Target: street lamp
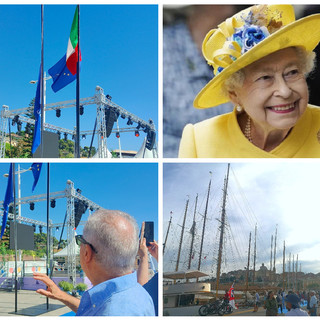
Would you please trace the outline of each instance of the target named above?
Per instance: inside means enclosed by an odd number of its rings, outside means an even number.
[[[44,81],[44,99],[43,103],[45,107],[46,103],[46,81],[50,79],[52,79],[52,77],[51,76],[47,77],[46,76],[46,72],[44,72],[44,79],[43,77]],[[35,84],[39,81],[37,80],[31,80],[30,82],[31,84]],[[45,122],[45,110],[43,110],[43,122]]]
[[[18,208],[18,216],[21,217],[21,205],[20,201],[21,197],[21,179],[20,174],[28,171],[32,170],[32,167],[28,168],[29,169],[24,169],[20,170],[20,164],[18,164],[18,170],[14,173],[18,175],[18,197],[19,201]],[[19,261],[21,261],[21,251],[19,248]],[[3,175],[3,176],[7,178],[9,177],[9,174],[7,173]]]
[[[21,194],[21,179],[20,174],[28,171],[32,170],[32,168],[24,169],[20,170],[20,164],[18,164],[18,170],[14,173],[18,175],[18,196],[19,200],[18,209],[18,216],[21,217],[21,206],[20,202]],[[6,177],[9,177],[9,174],[7,173],[2,176]]]

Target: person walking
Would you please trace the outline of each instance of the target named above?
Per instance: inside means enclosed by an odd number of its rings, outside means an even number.
[[[282,298],[281,294],[282,292],[283,291],[279,290],[276,297],[277,302],[278,306],[278,310],[280,307],[281,314],[283,314],[282,302]]]
[[[269,290],[267,298],[265,302],[266,314],[266,316],[277,316],[278,314],[278,304],[274,295],[274,292]]]
[[[255,304],[253,312],[257,312],[259,308],[260,304],[260,297],[258,292],[255,292]]]
[[[310,316],[317,316],[317,309],[318,301],[316,297],[315,292],[313,289],[310,293]]]

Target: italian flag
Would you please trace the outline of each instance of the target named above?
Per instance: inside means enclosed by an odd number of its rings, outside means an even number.
[[[77,74],[77,70],[78,52],[79,48],[78,41],[79,43],[78,28],[78,8],[77,6],[74,16],[72,25],[69,39],[66,57],[66,61],[67,67],[72,74],[73,75]],[[80,62],[81,60],[81,50],[80,52]]]
[[[78,57],[79,43],[78,26],[79,22],[78,15],[78,5],[77,7],[74,16],[69,39],[67,51],[64,55],[55,65],[51,67],[48,71],[53,80],[51,87],[54,92],[56,92],[60,90],[72,82],[77,79],[77,67]],[[80,62],[81,60],[81,52],[80,54]]]

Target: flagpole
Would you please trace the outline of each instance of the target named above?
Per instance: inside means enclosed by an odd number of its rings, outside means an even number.
[[[10,148],[10,158],[12,158],[12,147],[11,132],[11,127],[10,118],[8,118],[9,126],[9,134]]]
[[[46,265],[47,263],[46,272],[47,276],[49,276],[49,262],[50,242],[50,238],[49,219],[49,210],[50,192],[50,163],[47,163],[47,260]],[[47,310],[49,309],[49,299],[47,296],[46,300]]]
[[[17,285],[18,287],[17,274],[18,270],[17,263],[17,248],[18,244],[17,237],[17,229],[16,210],[16,202],[15,183],[15,163],[12,163],[12,173],[13,193],[13,204],[14,224],[14,239],[15,259],[15,282],[14,280],[15,288],[15,313],[17,313],[18,300],[17,289],[18,291]]]
[[[41,158],[45,157],[44,156],[44,152],[43,151],[44,147],[43,143],[44,123],[44,78],[43,76],[44,72],[43,68],[44,64],[44,7],[42,3],[41,8],[41,69],[40,74],[41,72],[40,81],[41,81],[40,85],[41,101],[40,105],[41,105],[41,154]]]
[[[77,67],[77,74],[76,95],[76,128],[75,147],[75,156],[76,158],[80,158],[80,5],[77,5],[78,13],[78,46]]]

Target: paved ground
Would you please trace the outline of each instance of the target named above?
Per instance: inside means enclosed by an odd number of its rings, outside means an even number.
[[[199,306],[187,306],[189,307],[171,308],[165,308],[163,315],[168,316],[199,316],[198,312],[199,308]],[[246,317],[251,316],[265,316],[266,314],[266,310],[262,307],[259,308],[258,312],[253,312],[253,307],[251,307],[247,309],[242,309],[234,310],[233,313],[229,314],[225,314],[224,316],[242,316]],[[286,314],[277,314],[280,316],[284,316]],[[207,317],[217,316],[219,315],[210,315]],[[306,306],[304,306],[303,309],[306,309]],[[286,310],[283,311],[286,312]]]
[[[18,290],[17,303],[17,313],[15,313],[15,292],[0,291],[0,316],[46,316],[59,316],[67,313],[71,311],[68,307],[65,307],[63,303],[55,300],[49,300],[49,308],[47,311],[46,297],[40,295],[33,291],[25,290]]]

